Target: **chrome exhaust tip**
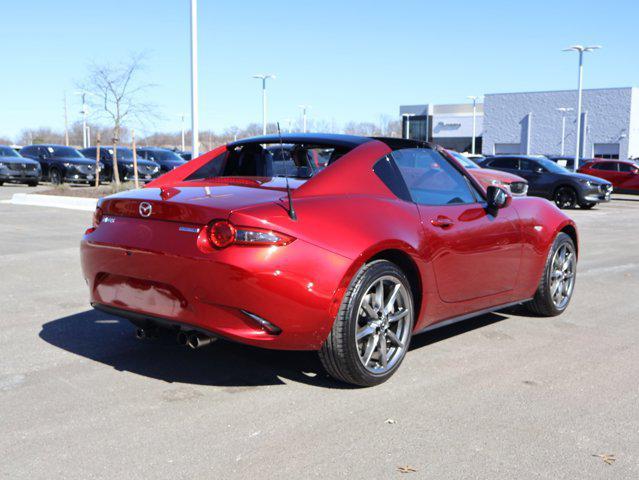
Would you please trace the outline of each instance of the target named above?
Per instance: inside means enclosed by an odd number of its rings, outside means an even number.
[[[149,336],[146,330],[142,328],[137,328],[135,333],[135,337],[139,340],[141,340],[147,338]]]
[[[212,344],[216,339],[213,337],[207,336],[197,333],[190,333],[188,337],[187,343],[190,348],[195,349],[203,347]]]
[[[187,345],[188,341],[188,336],[186,332],[180,331],[178,333],[176,338],[178,345],[185,346]]]

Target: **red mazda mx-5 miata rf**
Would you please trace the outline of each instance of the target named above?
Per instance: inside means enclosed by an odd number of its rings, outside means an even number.
[[[145,188],[116,194],[99,201],[92,226],[81,241],[82,265],[93,307],[132,320],[141,338],[163,328],[175,329],[179,342],[198,348],[218,337],[271,349],[317,350],[328,373],[339,380],[363,386],[379,384],[389,378],[402,363],[413,335],[444,324],[522,303],[536,314],[548,316],[563,313],[571,298],[575,282],[578,243],[575,224],[549,201],[532,197],[513,198],[498,186],[483,187],[464,168],[427,143],[400,139],[312,134],[291,134],[283,136],[265,136],[233,142],[207,153],[149,183]]]

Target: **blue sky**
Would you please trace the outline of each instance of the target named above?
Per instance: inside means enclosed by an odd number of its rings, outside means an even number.
[[[278,75],[269,85],[270,120],[299,117],[298,104],[311,104],[310,117],[340,124],[350,120],[377,121],[381,115],[397,116],[400,103],[462,103],[468,95],[501,92],[575,88],[577,56],[559,50],[574,43],[601,44],[604,48],[586,58],[585,87],[639,86],[638,37],[639,2],[635,0],[609,1],[513,1],[491,0],[435,2],[427,1],[324,0],[315,2],[281,0],[261,1],[227,1],[199,0],[201,128],[214,130],[261,121],[260,84],[250,76],[261,71]],[[114,0],[107,2],[68,0],[5,1],[0,39],[4,67],[0,80],[0,136],[16,137],[23,128],[46,126],[63,129],[62,99],[65,89],[69,96],[70,121],[79,120],[79,98],[71,94],[86,75],[88,63],[118,62],[137,52],[147,52],[145,80],[157,85],[148,95],[160,108],[162,116],[149,130],[180,130],[178,113],[189,109],[189,1]]]

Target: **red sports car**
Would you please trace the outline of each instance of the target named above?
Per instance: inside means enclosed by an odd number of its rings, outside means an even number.
[[[522,303],[538,315],[558,315],[567,308],[574,289],[578,246],[575,224],[552,204],[540,198],[514,198],[496,185],[483,189],[471,174],[428,144],[409,140],[338,135],[292,134],[283,137],[265,136],[234,142],[216,149],[168,173],[138,190],[124,192],[99,200],[94,222],[81,241],[82,265],[93,307],[132,320],[142,338],[161,328],[175,329],[179,342],[197,347],[219,337],[271,349],[317,350],[328,373],[339,380],[363,386],[379,384],[394,374],[405,356],[413,335],[433,327]],[[312,161],[315,151],[330,152],[324,169]],[[273,157],[273,145],[295,153]]]
[[[582,173],[602,178],[611,182],[615,192],[624,193],[639,193],[639,164],[633,161],[627,160],[594,159],[581,166],[578,171]]]
[[[528,189],[528,182],[523,178],[507,172],[481,167],[464,155],[458,152],[450,150],[444,152],[457,161],[481,184],[486,188],[489,186],[498,186],[503,188],[513,196],[526,196]]]

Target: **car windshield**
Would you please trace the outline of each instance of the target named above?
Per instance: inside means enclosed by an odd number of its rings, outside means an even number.
[[[50,154],[54,157],[63,157],[78,158],[82,158],[85,156],[77,150],[71,147],[61,146],[50,146],[46,147]]]
[[[450,154],[457,160],[467,169],[474,169],[479,168],[478,165],[464,155],[460,153],[455,151],[447,150],[449,154]]]
[[[559,173],[561,174],[572,173],[572,172],[560,165],[545,157],[535,157],[536,161],[547,170],[553,173]]]
[[[338,146],[311,145],[302,143],[278,145],[273,144],[264,146],[260,144],[248,143],[230,149],[213,159],[191,175],[188,180],[219,177],[284,177],[300,179],[308,179],[349,151],[350,148]]]
[[[133,152],[130,148],[122,147],[117,147],[117,158],[120,162],[120,160],[125,161],[132,161],[133,159]],[[113,148],[109,148],[108,152],[112,157],[113,155]]]
[[[22,157],[14,149],[10,147],[0,146],[0,157]]]
[[[169,150],[153,150],[149,151],[152,155],[153,159],[156,159],[162,161],[175,161],[182,162],[185,160],[174,152]]]

